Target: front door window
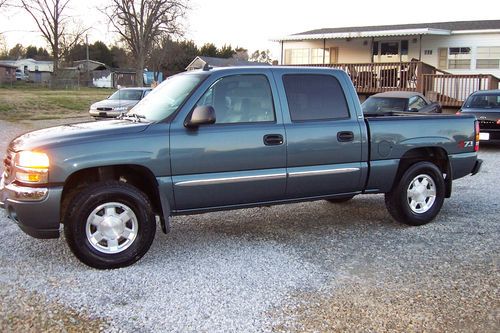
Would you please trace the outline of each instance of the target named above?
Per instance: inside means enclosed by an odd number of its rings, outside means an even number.
[[[401,41],[388,41],[374,42],[372,52],[373,58],[373,62],[393,62],[408,61],[408,42],[406,39]]]
[[[380,47],[380,61],[383,62],[388,62],[399,61],[399,43],[397,42],[382,42]]]

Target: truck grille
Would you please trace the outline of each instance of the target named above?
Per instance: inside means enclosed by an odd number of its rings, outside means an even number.
[[[480,120],[479,125],[480,123],[480,129],[500,129],[500,126],[496,124],[496,121],[484,120]]]
[[[7,150],[7,152],[6,156],[3,161],[5,174],[7,179],[8,177],[12,171],[13,161],[14,152],[11,150]]]

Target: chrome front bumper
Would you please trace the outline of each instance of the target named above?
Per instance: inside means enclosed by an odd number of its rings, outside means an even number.
[[[0,181],[0,207],[3,207],[5,205],[5,201],[10,199],[11,200],[32,202],[35,201],[41,201],[47,198],[48,192],[48,188],[37,188],[22,186],[17,185],[12,183],[5,186],[4,180],[3,176]]]
[[[59,237],[60,210],[60,204],[63,187],[39,188],[22,186],[12,183],[6,185],[3,175],[0,180],[0,208],[5,209],[8,217],[12,219],[24,232],[33,237],[38,238],[55,238]]]

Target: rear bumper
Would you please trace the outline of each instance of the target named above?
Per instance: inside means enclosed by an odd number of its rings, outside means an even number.
[[[59,231],[60,221],[60,201],[62,193],[62,187],[46,188],[36,188],[20,186],[12,183],[7,185],[4,184],[3,177],[0,182],[0,208],[5,209],[7,216],[11,219],[27,234],[36,238],[58,238],[60,233]]]
[[[478,159],[475,164],[471,172],[471,175],[475,175],[476,174],[480,171],[483,161],[484,160]]]

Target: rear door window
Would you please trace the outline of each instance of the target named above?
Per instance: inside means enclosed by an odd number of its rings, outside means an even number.
[[[288,103],[291,119],[295,122],[306,121],[329,120],[350,118],[347,104],[343,90],[338,80],[330,75],[290,74],[283,76],[283,82]]]

